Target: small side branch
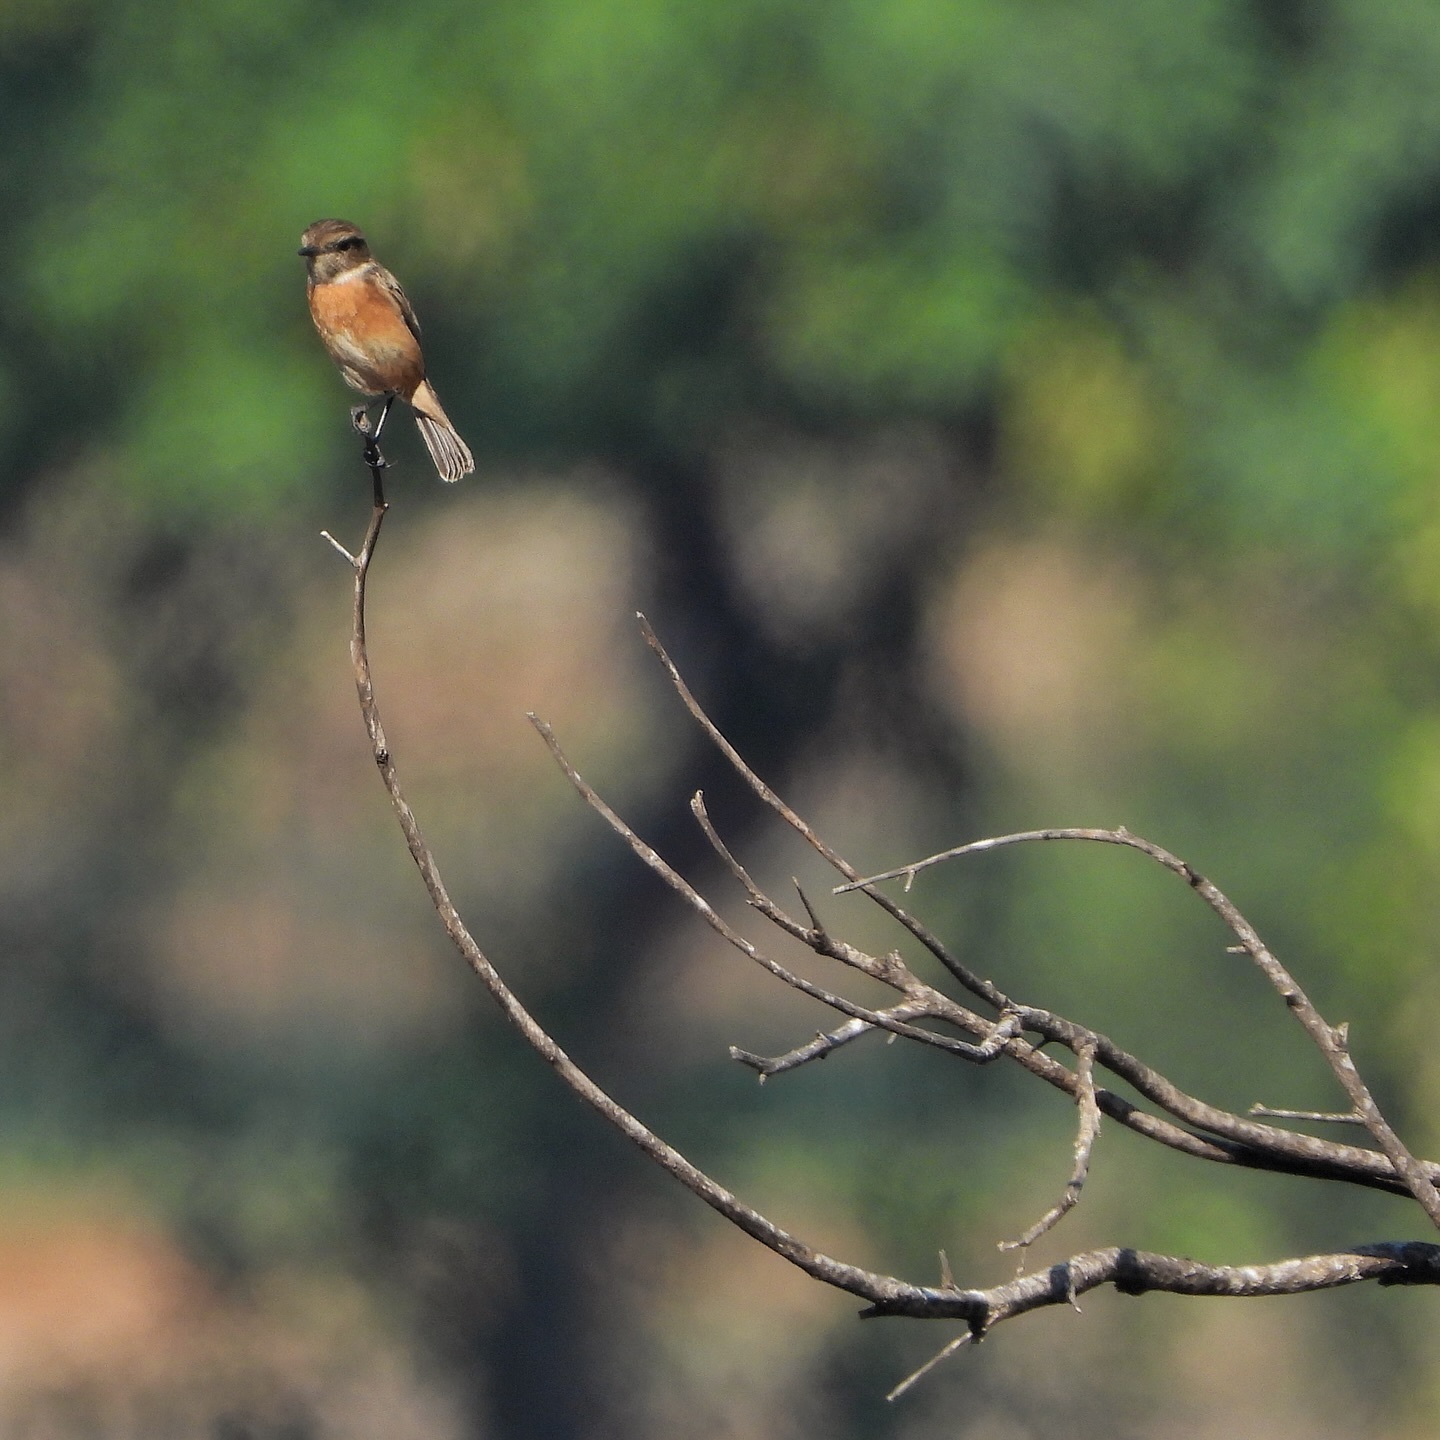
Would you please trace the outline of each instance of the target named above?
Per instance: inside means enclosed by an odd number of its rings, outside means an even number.
[[[706,809],[702,792],[697,792],[691,802],[691,810],[712,848],[746,891],[750,905],[778,928],[807,945],[818,954],[838,961],[895,988],[914,993],[924,988],[897,953],[875,958],[832,936],[819,918],[798,882],[793,882],[811,923],[806,925],[794,919],[760,888],[728,848],[715,829]]]
[[[813,1040],[782,1055],[766,1058],[732,1045],[729,1052],[731,1058],[756,1071],[762,1084],[769,1076],[795,1069],[814,1060],[822,1060],[835,1050],[876,1029],[869,1021],[853,1019],[831,1031],[818,1033]],[[928,1003],[922,1000],[904,1002],[877,1013],[891,1020],[904,1021],[928,1015]]]
[[[1077,1091],[1078,1127],[1074,1150],[1074,1163],[1071,1175],[1059,1202],[1038,1221],[1016,1239],[1000,1242],[998,1248],[1004,1251],[1027,1248],[1056,1225],[1078,1202],[1089,1172],[1094,1146],[1099,1134],[1101,1119],[1094,1079],[1095,1047],[1094,1043],[1082,1043],[1077,1052]]]
[[[950,1341],[926,1362],[908,1376],[885,1396],[886,1401],[892,1403],[902,1397],[932,1371],[961,1348],[975,1339],[974,1333],[968,1330]]]

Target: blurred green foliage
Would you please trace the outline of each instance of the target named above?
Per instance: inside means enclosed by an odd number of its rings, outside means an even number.
[[[462,493],[431,487],[408,434],[394,434],[396,516],[372,603],[418,796],[482,938],[569,1045],[698,1159],[852,1259],[924,1272],[939,1245],[977,1281],[1001,1278],[988,1244],[1026,1228],[1063,1184],[1071,1116],[998,1071],[968,1073],[876,1044],[757,1091],[723,1062],[726,1043],[783,1048],[815,1027],[814,1013],[709,973],[720,961],[500,725],[529,704],[571,711],[564,736],[652,834],[704,869],[681,802],[700,782],[775,883],[808,864],[746,811],[618,634],[643,602],[732,736],[862,864],[888,865],[991,828],[1123,823],[1178,850],[1233,894],[1337,1021],[1416,1148],[1437,1151],[1440,867],[1440,9],[1425,0],[731,0],[510,0],[382,6],[366,0],[0,0],[0,175],[8,277],[0,313],[0,737],[5,741],[0,1187],[124,1192],[238,1294],[291,1270],[358,1277],[382,1318],[357,1346],[415,1343],[446,1363],[459,1418],[423,1434],[954,1435],[957,1389],[982,1433],[1162,1434],[1206,1395],[1213,1429],[1417,1435],[1440,1375],[1418,1338],[1434,1327],[1430,1296],[1340,1301],[1220,1337],[1188,1312],[1104,1300],[961,1359],[899,1420],[873,1403],[933,1337],[852,1327],[843,1304],[801,1296],[617,1151],[455,978],[372,785],[347,691],[345,588],[312,533],[364,505],[343,388],[308,331],[297,239],[322,214],[357,220],[417,303],[436,386],[482,464]],[[1097,1025],[1221,1104],[1331,1105],[1320,1067],[1192,903],[1131,857],[1043,851],[925,878],[914,904],[1013,992]],[[1414,1229],[1398,1203],[1194,1169],[1107,1133],[1086,1200],[1043,1259],[1092,1243],[1146,1243],[1238,1262]],[[843,907],[858,942],[894,943],[860,907]],[[1104,1365],[1119,1342],[1133,1347],[1144,1376]],[[1232,1382],[1250,1353],[1274,1370]]]

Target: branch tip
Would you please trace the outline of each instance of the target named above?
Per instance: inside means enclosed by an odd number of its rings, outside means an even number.
[[[327,530],[322,530],[319,535],[330,544],[335,550],[342,557],[354,568],[358,569],[361,561],[343,545]]]
[[[1365,1124],[1365,1117],[1353,1109],[1347,1112],[1320,1112],[1270,1107],[1260,1102],[1254,1102],[1246,1113],[1254,1116],[1320,1123],[1345,1124]]]
[[[885,1397],[887,1402],[892,1403],[902,1397],[933,1369],[964,1345],[978,1339],[975,1331],[968,1330],[946,1344],[941,1350],[889,1392]]]

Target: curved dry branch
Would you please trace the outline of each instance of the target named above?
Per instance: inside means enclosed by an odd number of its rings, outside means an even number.
[[[1103,1113],[1167,1145],[1202,1158],[1416,1192],[1412,1178],[1393,1157],[1278,1130],[1202,1105],[1103,1037],[1049,1012],[1017,1004],[962,964],[924,927],[835,853],[756,776],[705,716],[642,616],[646,639],[665,665],[686,705],[759,796],[847,878],[889,912],[970,994],[996,1009],[993,1019],[972,1011],[915,976],[898,953],[874,957],[831,935],[801,893],[810,923],[794,919],[760,890],[715,832],[698,795],[693,809],[712,844],[764,918],[821,955],[886,984],[905,998],[882,1011],[860,1006],[785,969],[723,920],[704,897],[626,826],[570,765],[547,725],[530,717],[572,783],[637,854],[728,942],[777,979],[848,1018],[845,1024],[774,1060],[731,1051],[765,1077],[821,1057],[874,1028],[978,1063],[1006,1057],[1070,1095],[1080,1110],[1074,1166],[1063,1200],[1023,1237],[1023,1244],[1052,1227],[1079,1197]],[[1292,1294],[1367,1280],[1388,1284],[1440,1284],[1440,1246],[1398,1241],[1252,1267],[1217,1266],[1118,1247],[1093,1251],[989,1289],[959,1288],[945,1270],[939,1287],[917,1285],[826,1256],[742,1202],[617,1102],[572,1060],[511,991],[461,919],[400,785],[377,705],[366,640],[366,584],[387,509],[382,482],[383,461],[364,417],[356,417],[374,487],[373,511],[361,548],[353,555],[326,533],[325,537],[354,569],[351,657],[359,703],[374,759],[412,857],[446,933],[508,1020],[571,1090],[666,1172],[744,1232],[808,1275],[869,1302],[862,1315],[960,1320],[968,1327],[960,1340],[980,1338],[1003,1321],[1109,1283],[1129,1295],[1148,1291],[1233,1296]],[[1174,1118],[1152,1115],[1094,1081],[1097,1066],[1120,1076]],[[1078,1059],[1073,1071],[1025,1038],[1026,1031],[1071,1049]],[[1238,930],[1257,963],[1270,953]],[[925,1027],[928,1020],[972,1037],[965,1041]],[[1427,1184],[1440,1168],[1411,1161]],[[1174,1119],[1211,1131],[1196,1135]]]
[[[387,509],[379,465],[371,462],[372,445],[366,444],[374,485],[374,507],[361,550],[352,555],[326,536],[348,559],[354,571],[351,658],[358,698],[373,757],[410,851],[443,928],[469,967],[480,979],[507,1019],[568,1087],[658,1165],[733,1224],[812,1277],[869,1301],[872,1306],[911,1308],[924,1305],[926,1289],[840,1261],[814,1249],[738,1199],[641,1122],[585,1073],[524,1007],[470,933],[451,900],[437,864],[400,785],[378,707],[368,655],[365,612],[368,575]]]

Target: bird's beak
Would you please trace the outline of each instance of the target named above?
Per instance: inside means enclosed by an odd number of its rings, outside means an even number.
[[[312,246],[302,246],[297,253],[303,257],[310,258],[315,256],[320,253],[318,247]]]

